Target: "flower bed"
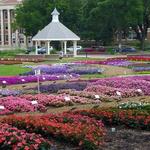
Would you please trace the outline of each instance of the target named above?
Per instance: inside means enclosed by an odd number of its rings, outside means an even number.
[[[149,83],[150,79],[150,76],[140,76],[138,77],[134,76],[132,77],[116,77],[110,78],[100,79],[95,82],[89,84],[89,87],[87,87],[86,91],[89,91],[91,89],[93,91],[90,87],[93,86],[97,89],[94,90],[98,90],[98,86],[101,90],[103,87],[101,86],[105,86],[104,90],[105,89],[106,91],[108,86],[110,88],[107,90],[112,90],[116,91],[118,89],[119,91],[123,93],[126,92],[133,92],[133,94],[138,91],[144,94],[145,95],[150,95],[150,81]],[[116,89],[114,89],[115,87]],[[101,92],[103,92],[102,90]]]
[[[80,146],[80,148],[88,150],[95,150],[97,146],[102,145],[103,143],[103,138],[106,132],[106,131],[102,122],[85,116],[79,115],[71,115],[68,113],[63,113],[65,114],[51,115],[53,114],[48,115],[38,116],[22,116],[24,117],[18,116],[11,116],[1,119],[1,122],[10,124],[20,129],[24,128],[29,132],[34,132],[38,134],[40,134],[47,137],[54,137],[55,139],[63,141],[64,140]]]
[[[150,103],[146,102],[125,102],[127,103],[123,103],[119,104],[118,108],[123,109],[149,109],[149,113],[150,111]]]
[[[78,82],[74,82],[72,83],[58,83],[45,85],[41,85],[40,88],[40,90],[43,94],[43,92],[46,93],[56,93],[60,90],[65,89],[74,89],[78,91],[81,91],[85,89],[87,85],[87,82],[81,82],[83,83]],[[31,90],[35,90],[33,91],[37,90],[37,87],[35,88],[26,89],[30,91]]]
[[[74,96],[76,96],[88,98],[94,100],[95,100],[95,102],[101,101],[105,102],[109,101],[108,102],[115,100],[119,100],[121,99],[117,96],[111,96],[105,95],[101,93],[92,92],[82,91],[78,91],[69,89],[67,90],[60,90],[59,89],[58,94],[65,94],[63,93],[68,94]]]
[[[8,149],[17,150],[22,149],[26,150],[30,150],[45,149],[50,149],[51,145],[50,141],[47,140],[41,137],[42,136],[34,133],[28,133],[24,130],[20,130],[15,127],[13,127],[5,123],[0,123],[0,150],[5,149],[10,150]]]
[[[127,89],[115,88],[106,86],[96,85],[92,85],[88,87],[83,91],[88,92],[94,92],[94,93],[106,95],[111,96],[118,96],[124,98],[139,96],[143,95],[142,93],[137,91],[138,90]]]
[[[22,94],[22,91],[18,90],[14,90],[4,89],[0,89],[0,95],[5,96],[12,96],[10,95],[14,96]]]
[[[29,112],[40,111],[44,112],[42,111],[46,111],[46,109],[44,105],[40,104],[32,104],[30,100],[29,102],[29,100],[17,97],[9,96],[10,97],[0,98],[0,105],[4,107],[5,108],[1,108],[0,111],[1,113],[1,111],[5,111],[5,109],[10,111],[11,113],[20,112]]]
[[[8,85],[17,84],[21,84],[33,82],[37,82],[37,76],[33,75],[29,75],[31,76],[18,76],[4,77],[0,77],[0,85]],[[71,79],[79,77],[78,75],[74,74],[66,74],[64,75],[40,75],[39,78],[40,82],[49,81],[54,81],[58,80]]]
[[[7,65],[22,64],[22,62],[18,60],[19,61],[11,61],[13,60],[9,61],[11,60],[8,61],[4,60],[0,60],[0,64]]]
[[[127,60],[124,60],[120,59],[122,60],[114,59],[110,60],[112,59],[110,59],[106,59],[108,60],[100,61],[93,60],[81,61],[77,61],[74,63],[81,64],[92,64],[107,65],[115,66],[126,67],[131,66],[131,65],[136,63],[132,62],[131,62]]]
[[[43,105],[46,106],[52,106],[57,107],[69,105],[74,105],[76,103],[83,104],[96,103],[98,102],[93,99],[82,98],[78,96],[71,96],[67,94],[63,93],[64,94],[55,95],[51,95],[53,94],[49,95],[40,94],[34,95],[22,95],[21,98],[24,98],[30,101],[37,100],[38,103]]]
[[[138,67],[139,66],[131,68],[133,69],[133,71],[137,72],[150,71],[150,66],[148,67],[140,66]]]
[[[34,67],[30,66],[32,69],[32,71],[22,74],[25,75],[33,75],[36,69],[37,71],[37,69],[41,70],[41,73],[46,74],[50,74],[48,75],[55,74],[81,74],[79,75],[85,74],[89,74],[102,73],[103,71],[103,69],[98,68],[91,66],[83,64],[72,64],[66,63],[68,64],[62,64],[46,65],[40,65],[35,67],[34,65]]]
[[[52,95],[38,94],[36,95],[22,95],[19,97],[14,97],[12,96],[0,98],[0,114],[2,115],[11,113],[22,112],[33,112],[37,111],[44,112],[48,109],[45,108],[49,106],[55,107],[57,107],[68,106],[78,104],[96,104],[101,102],[99,100],[91,99],[86,98],[78,96],[71,96],[67,94]]]
[[[118,125],[123,125],[127,127],[140,129],[149,130],[150,130],[150,113],[140,110],[141,111],[135,110],[130,110],[112,109],[102,110],[98,109],[94,110],[94,109],[92,110],[86,110],[76,111],[72,113],[75,114],[80,114],[84,116],[88,116],[94,118],[98,120],[102,120],[106,126],[107,125],[111,126]]]

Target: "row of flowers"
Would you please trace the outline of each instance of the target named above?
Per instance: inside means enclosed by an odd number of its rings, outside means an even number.
[[[150,71],[150,66],[145,67],[143,66],[137,66],[132,68],[133,70],[133,71],[137,72]]]
[[[63,92],[68,94],[77,96],[89,98],[93,98],[95,94],[96,95],[99,95],[101,98],[101,100],[109,98],[115,98],[113,99],[119,98],[117,97],[124,98],[138,96],[149,95],[150,87],[150,76],[131,76],[129,77],[114,77],[101,79],[93,80],[80,80],[73,82],[74,81],[70,82],[57,84],[43,85],[41,87],[41,92],[56,93],[56,92],[63,93]],[[33,90],[37,90],[37,88],[32,88],[32,89]],[[30,89],[28,89],[28,90],[32,90]]]
[[[119,104],[118,108],[123,109],[145,109],[143,108],[147,109],[145,108],[150,108],[150,103],[148,102],[125,102],[127,103],[123,103]]]
[[[117,77],[101,79],[97,80],[96,82],[90,83],[89,84],[85,90],[88,91],[99,91],[103,93],[104,92],[106,91],[104,90],[103,92],[103,86],[104,88],[105,89],[109,88],[107,89],[111,91],[113,90],[114,92],[118,89],[119,89],[118,91],[122,93],[122,96],[124,92],[127,93],[125,92],[129,93],[128,92],[132,94],[133,91],[133,94],[136,92],[146,95],[150,95],[149,90],[150,92],[150,76],[134,76],[132,77]]]
[[[20,90],[16,90],[4,89],[0,89],[0,96],[9,96],[13,95],[11,96],[21,95],[22,93],[22,91]]]
[[[29,67],[33,70],[32,71],[24,73],[23,75],[33,75],[36,69],[37,70],[41,70],[41,73],[44,74],[49,74],[47,75],[56,74],[81,74],[79,75],[86,74],[90,74],[101,73],[105,70],[96,67],[87,65],[85,64],[80,64],[69,63],[65,64],[61,64],[47,65],[31,66],[26,66]]]
[[[36,62],[34,63],[38,62],[42,62],[44,60],[41,58],[0,58],[0,63],[1,61],[3,65],[3,62],[6,62],[6,64],[16,64],[20,63],[21,64],[23,62]]]
[[[67,90],[60,90],[59,89],[58,94],[64,94],[62,93],[68,94],[74,96],[78,96],[87,98],[91,99],[95,99],[95,103],[98,99],[99,100],[103,102],[108,102],[116,100],[118,101],[119,100],[120,102],[121,98],[116,94],[116,96],[111,95],[113,96],[107,95],[106,94],[104,95],[103,93],[99,92],[94,92],[82,91],[78,91],[69,89]]]
[[[75,63],[80,64],[92,64],[107,65],[113,66],[124,67],[128,67],[134,71],[149,71],[150,69],[150,64],[146,63],[141,63],[133,62],[128,60],[120,59],[106,59],[108,60],[100,61],[95,61],[91,60],[85,61],[78,61]]]
[[[1,119],[1,122],[4,123],[10,124],[20,129],[26,129],[27,132],[35,132],[36,134],[40,134],[44,136],[52,138],[52,137],[56,139],[56,140],[67,141],[79,146],[83,149],[90,150],[94,150],[99,146],[103,144],[103,137],[105,136],[106,132],[104,125],[102,122],[88,117],[87,116],[77,115],[66,113],[62,113],[64,114],[60,114],[56,115],[52,114],[40,116],[11,116]]]
[[[17,84],[21,84],[33,82],[37,82],[37,76],[33,75],[29,75],[31,76],[16,76],[4,77],[0,77],[0,85],[8,85]],[[71,79],[77,78],[80,76],[76,74],[65,74],[63,75],[41,75],[39,76],[39,80],[40,82],[44,81],[42,82],[47,81],[54,81],[58,80]]]
[[[0,98],[0,115],[8,114],[18,112],[33,112],[37,111],[44,112],[46,111],[48,106],[55,107],[59,107],[72,105],[79,104],[96,104],[101,102],[99,100],[91,99],[86,98],[77,96],[71,96],[66,94],[52,95],[38,94],[36,95],[22,95],[19,97],[14,97],[12,96]]]
[[[9,149],[16,150],[20,149],[29,150],[46,149],[50,149],[51,145],[51,143],[50,141],[43,138],[42,137],[41,135],[33,133],[28,133],[24,130],[20,130],[17,128],[12,126],[5,123],[0,123],[0,149]]]
[[[94,64],[105,65],[118,66],[123,67],[127,67],[136,63],[132,62],[131,62],[127,60],[121,60],[113,59],[111,60],[107,60],[99,61],[93,60],[81,61],[77,61],[74,63],[81,64]]]
[[[78,91],[81,91],[85,89],[87,85],[87,82],[80,82],[82,83],[78,82],[67,82],[65,83],[54,83],[45,85],[41,85],[40,88],[40,90],[43,94],[43,92],[46,93],[56,93],[60,90],[67,89],[74,89]],[[37,91],[38,88],[37,87],[33,88],[25,89],[28,91],[32,91],[30,90],[34,91]]]
[[[7,65],[18,64],[22,64],[22,62],[20,61],[12,61],[0,60],[0,64]]]
[[[102,120],[106,126],[107,125],[111,126],[118,125],[123,125],[130,128],[135,128],[139,129],[150,130],[150,116],[149,112],[144,111],[140,110],[130,110],[114,109],[110,108],[112,109],[103,110],[99,109],[85,110],[81,110],[73,112],[73,114],[79,114],[84,116],[88,116],[94,118],[98,120]]]
[[[105,86],[97,85],[93,85],[89,86],[83,91],[88,92],[93,92],[99,94],[101,94],[109,96],[116,96],[124,98],[132,97],[141,96],[144,94],[142,92],[137,90],[131,89],[117,88]]]

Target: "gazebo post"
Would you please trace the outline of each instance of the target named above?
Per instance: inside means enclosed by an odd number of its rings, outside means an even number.
[[[67,41],[64,41],[64,54],[67,55]]]
[[[35,41],[36,53],[37,56],[38,54],[38,43],[39,42]]]
[[[77,41],[73,41],[73,45],[74,55],[75,58],[77,55]]]
[[[50,55],[50,41],[47,41],[48,49],[48,55]]]
[[[64,51],[63,44],[64,41],[61,41],[61,51]]]

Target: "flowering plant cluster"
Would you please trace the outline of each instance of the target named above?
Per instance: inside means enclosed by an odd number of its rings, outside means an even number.
[[[123,109],[142,109],[146,107],[149,107],[150,109],[150,103],[146,102],[125,102],[127,103],[123,103],[119,104],[118,108]]]
[[[37,76],[33,75],[29,75],[31,76],[16,76],[4,77],[0,77],[0,85],[8,85],[17,84],[21,84],[33,82],[37,82]],[[40,75],[39,78],[40,82],[49,81],[54,81],[58,80],[71,79],[79,77],[78,75],[74,74],[66,74],[64,75]]]
[[[73,112],[73,114],[79,114],[87,116],[94,118],[98,120],[102,120],[106,126],[107,125],[113,126],[116,125],[123,125],[127,127],[148,130],[150,130],[150,113],[147,112],[143,110],[137,111],[139,110],[132,110],[112,109],[113,108],[109,109],[107,107],[107,110],[96,109],[88,110],[82,110]]]
[[[50,95],[42,94],[30,95],[32,94],[27,94],[25,95],[21,95],[17,97],[12,96],[4,97],[0,98],[0,115],[8,114],[18,112],[33,112],[37,111],[44,112],[46,111],[48,106],[57,107],[67,106],[71,105],[80,104],[96,104],[101,102],[99,100],[84,98],[86,97],[75,96],[71,96],[68,94]]]
[[[47,137],[55,137],[55,139],[60,140],[64,140],[72,143],[79,146],[84,149],[89,149],[94,150],[98,146],[102,144],[103,144],[103,138],[106,132],[106,131],[102,122],[86,116],[70,114],[68,113],[62,113],[64,114],[60,114],[56,115],[52,114],[40,116],[11,116],[1,119],[1,122],[10,124],[20,129],[24,128],[29,132],[35,132],[36,134],[47,135]]]
[[[93,85],[88,87],[83,91],[88,92],[93,92],[99,94],[101,94],[109,96],[116,96],[124,98],[139,96],[143,95],[142,93],[137,91],[138,90],[127,89],[125,90],[120,88],[116,88],[105,86],[97,85]]]
[[[28,58],[24,57],[24,59],[22,55],[20,59],[18,56],[14,58],[0,58],[0,62],[2,62],[2,64],[7,64],[5,65],[10,64],[21,64],[23,62],[35,62],[36,63],[44,61],[44,59],[39,57],[40,58],[32,58],[32,57],[31,55],[29,59],[29,55]]]
[[[6,60],[0,60],[0,64],[7,65],[20,64],[22,64],[22,62],[18,60],[15,61],[9,60],[10,61]]]
[[[22,91],[18,90],[14,90],[6,89],[0,89],[0,95],[4,96],[8,96],[13,95],[14,96],[22,94]]]
[[[118,66],[123,67],[127,67],[136,63],[132,62],[131,62],[127,60],[124,60],[120,59],[122,60],[114,59],[110,60],[112,59],[106,59],[108,60],[100,61],[92,60],[82,61],[78,61],[74,63],[81,64],[79,63],[84,64],[94,64],[105,65]]]
[[[28,133],[24,130],[20,130],[15,127],[13,127],[5,123],[0,123],[0,149],[9,149],[16,150],[20,149],[29,150],[46,149],[50,149],[51,145],[50,141],[47,140],[41,137],[41,135],[33,133]]]
[[[60,90],[65,89],[74,89],[78,91],[81,91],[85,89],[87,85],[87,82],[81,82],[83,83],[77,82],[69,82],[69,83],[67,82],[65,83],[55,83],[46,85],[42,85],[40,86],[40,90],[43,94],[43,92],[46,93],[56,93]],[[37,87],[35,88],[26,89],[30,91],[31,90],[36,90],[37,92]]]
[[[150,71],[150,66],[138,66],[131,68],[134,70],[132,71],[139,72],[146,71]]]
[[[59,89],[58,94],[64,94],[62,93],[68,94],[74,96],[76,96],[88,98],[94,100],[96,101],[94,102],[104,101],[104,102],[108,101],[119,100],[121,99],[116,96],[111,96],[105,95],[101,93],[92,92],[82,91],[78,91],[69,89],[67,90],[60,90]]]
[[[45,112],[46,110],[45,106],[41,104],[32,104],[31,101],[28,100],[23,98],[18,97],[8,96],[9,97],[0,98],[0,114],[20,112],[31,112],[38,111]]]
[[[129,60],[136,61],[150,61],[150,55],[131,55],[127,56],[128,61]]]
[[[81,74],[79,75],[86,74],[90,74],[101,73],[105,70],[91,66],[84,64],[80,64],[68,63],[66,64],[62,64],[46,65],[42,65],[34,67],[32,67],[32,71],[25,73],[23,74],[26,75],[33,75],[35,70],[39,69],[40,71],[41,69],[41,73],[50,75],[53,74],[53,75],[60,74]]]
[[[136,94],[138,94],[137,96],[142,94],[146,95],[150,95],[150,80],[150,76],[135,76],[131,77],[116,77],[110,78],[100,79],[95,82],[89,84],[89,86],[84,90],[87,91],[98,91],[103,93],[107,93],[107,89],[108,87],[108,91],[114,91],[114,93],[117,89],[123,96],[124,94],[122,93],[129,93],[129,96],[131,93],[131,96],[136,96]],[[92,86],[93,88],[93,89],[91,88]]]
[[[98,102],[92,99],[89,99],[78,96],[71,96],[67,94],[63,93],[64,94],[52,95],[53,94],[48,95],[42,94],[32,95],[28,94],[30,95],[22,95],[21,98],[26,99],[31,101],[35,100],[40,104],[46,106],[53,106],[57,107],[69,105],[74,105],[75,103],[78,104],[76,103],[83,104],[96,103]]]

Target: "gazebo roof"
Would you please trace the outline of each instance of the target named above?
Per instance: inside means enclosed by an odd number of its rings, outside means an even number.
[[[64,40],[69,41],[75,41],[80,40],[80,37],[79,37],[69,29],[60,22],[59,21],[59,13],[56,8],[55,8],[53,12],[51,13],[53,18],[52,19],[51,23],[50,23],[35,35],[32,40],[35,41],[66,41]]]

